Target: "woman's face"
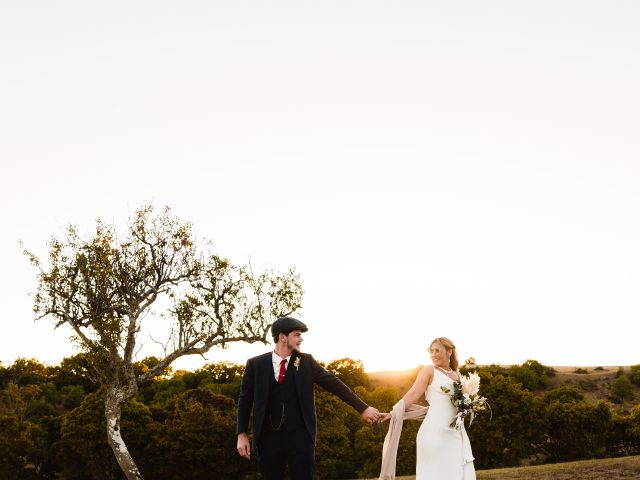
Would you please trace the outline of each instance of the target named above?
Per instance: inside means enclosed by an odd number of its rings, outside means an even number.
[[[443,366],[445,367],[449,365],[449,354],[445,347],[439,342],[435,342],[429,347],[429,352],[431,359],[432,363],[437,366]]]

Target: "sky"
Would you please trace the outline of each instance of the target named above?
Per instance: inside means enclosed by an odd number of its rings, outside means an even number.
[[[98,217],[121,226],[138,207],[150,202],[192,222],[197,236],[212,239],[216,252],[238,263],[300,272],[305,294],[299,317],[309,326],[302,349],[324,362],[345,357],[362,360],[367,371],[410,369],[429,362],[426,348],[435,336],[451,337],[462,359],[473,356],[478,363],[520,363],[532,358],[548,365],[626,365],[640,363],[636,342],[640,331],[640,47],[640,5],[634,1],[440,2],[407,1],[241,2],[83,2],[34,0],[30,2],[4,2],[0,7],[0,200],[1,204],[0,360],[6,365],[23,356],[53,364],[77,352],[63,326],[55,330],[47,318],[34,323],[32,308],[37,279],[18,242],[44,257],[48,240],[72,223],[88,235]],[[272,347],[240,344],[208,352],[207,361],[243,361]],[[139,357],[159,353],[150,338],[141,335]],[[205,359],[181,360],[175,367],[196,369]]]

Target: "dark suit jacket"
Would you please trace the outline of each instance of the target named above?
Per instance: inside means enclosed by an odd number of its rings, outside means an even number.
[[[304,423],[315,444],[317,427],[313,384],[317,383],[321,387],[337,396],[361,414],[368,406],[358,397],[343,382],[320,366],[310,354],[293,353],[288,365],[286,375],[293,375]],[[270,383],[274,381],[274,372],[272,364],[272,352],[248,359],[241,385],[238,401],[237,416],[237,433],[246,433],[248,429],[250,413],[253,406],[253,442],[255,448],[261,435],[266,413]],[[299,358],[298,368],[295,367],[296,358]]]

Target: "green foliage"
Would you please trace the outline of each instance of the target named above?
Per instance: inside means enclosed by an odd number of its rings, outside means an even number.
[[[356,463],[359,467],[356,472],[358,478],[373,478],[379,476],[381,465],[381,446],[384,440],[384,430],[380,428],[361,426],[355,433],[354,452]]]
[[[492,365],[483,366],[474,370],[477,373],[481,376],[483,383],[491,383],[495,377],[499,376],[504,377],[508,377],[507,369],[499,365],[491,364]],[[466,375],[470,372],[464,371],[461,368],[461,373]]]
[[[636,405],[627,413],[618,412],[613,415],[608,437],[608,455],[612,456],[625,455],[635,455],[640,454],[640,405]]]
[[[585,396],[578,388],[572,387],[562,386],[545,393],[544,397],[544,401],[548,404],[555,402],[566,403],[581,402],[585,401]]]
[[[140,376],[145,374],[158,365],[162,360],[154,356],[149,356],[137,362],[134,362],[133,367],[136,376]],[[164,377],[170,376],[172,372],[171,366],[165,366],[161,372],[159,372],[157,376]]]
[[[366,477],[377,477],[380,472],[382,445],[388,429],[388,423],[373,426],[363,425],[361,421],[359,420],[351,426],[355,434],[353,455],[356,461],[357,468],[356,472],[359,478]],[[410,423],[416,424],[419,422],[406,422],[404,426],[400,444],[398,448],[397,474],[415,473],[415,463],[412,470],[407,471],[405,467],[407,463],[415,462],[415,442],[416,436]],[[383,412],[390,412],[395,404],[399,401],[400,397],[397,391],[391,388],[377,388],[372,391],[367,391],[362,387],[358,387],[355,392],[367,403],[374,406]]]
[[[237,478],[247,472],[252,471],[255,467],[237,455],[232,456],[235,436],[235,418],[231,413],[235,411],[235,402],[231,399],[200,388],[196,388],[177,395],[168,402],[165,408],[165,417],[156,427],[156,443],[155,448],[160,454],[149,477],[161,480],[207,480],[211,478],[214,471],[217,478]]]
[[[573,373],[578,374],[587,374],[589,373],[587,369],[581,368],[576,368]]]
[[[543,400],[547,404],[546,411],[548,424],[547,428],[549,439],[544,448],[549,458],[555,461],[566,461],[587,458],[603,457],[608,449],[608,437],[610,430],[612,416],[609,407],[603,402],[593,405],[586,402],[584,394],[578,389],[574,387],[560,387],[546,393]]]
[[[186,391],[186,386],[181,375],[183,371],[177,371],[171,378],[158,378],[153,381],[142,386],[139,391],[139,396],[145,404],[154,405],[163,405],[174,396]]]
[[[640,453],[640,405],[635,405],[631,410],[628,416],[629,419],[627,429],[625,433],[633,453]]]
[[[596,379],[590,378],[592,379],[587,379],[578,381],[578,386],[581,390],[591,392],[595,392],[599,390],[599,383]]]
[[[632,383],[637,386],[640,386],[640,365],[634,365],[630,367],[630,372],[629,377]]]
[[[549,442],[547,448],[547,452],[550,458],[555,461],[568,461],[587,458],[600,458],[605,455],[607,448],[607,437],[611,423],[611,411],[603,401],[594,406],[583,401],[574,401],[568,402],[552,401],[547,408]]]
[[[54,384],[59,389],[65,386],[74,386],[81,387],[84,392],[90,393],[94,392],[98,389],[98,385],[95,380],[95,376],[94,369],[91,362],[90,356],[84,353],[80,353],[73,356],[64,358],[59,366],[53,367],[54,377]]]
[[[50,376],[50,369],[42,363],[34,359],[17,358],[11,366],[7,368],[3,376],[4,377],[2,387],[4,387],[8,382],[12,382],[20,386],[31,385],[38,385],[47,382]]]
[[[224,384],[231,384],[238,380],[240,380],[244,372],[244,365],[237,364],[231,362],[224,361],[220,362],[205,365],[202,369],[195,371],[205,375],[203,382],[205,383]]]
[[[93,393],[86,396],[80,406],[63,415],[61,423],[61,439],[56,446],[57,462],[63,477],[67,480],[103,480],[122,479],[122,474],[106,439],[106,424],[104,406],[104,397],[98,393]],[[151,440],[153,431],[151,414],[147,406],[135,401],[124,404],[121,423],[122,436],[135,456],[141,459],[139,466],[143,473],[151,468],[143,454]]]
[[[612,382],[610,390],[612,400],[617,403],[621,403],[626,400],[630,400],[634,398],[634,386],[626,375],[623,375],[618,377]]]
[[[76,385],[66,385],[61,388],[60,392],[62,407],[66,410],[70,410],[78,407],[81,403],[85,395],[85,391],[84,391],[82,386]]]
[[[0,416],[0,471],[2,474],[2,478],[21,480],[29,480],[38,478],[33,467],[38,455],[37,441],[34,437],[40,436],[36,426],[28,422],[20,422],[17,418],[9,416]]]
[[[54,470],[53,463],[52,445],[59,439],[58,422],[58,409],[56,405],[49,402],[56,401],[60,396],[51,383],[40,383],[41,379],[35,378],[36,385],[29,385],[19,386],[11,381],[0,392],[0,449],[6,453],[0,455],[0,473],[4,469],[15,473],[15,478],[31,478],[37,472],[39,478],[50,478]],[[20,464],[25,469],[19,474],[15,472]]]
[[[355,469],[354,454],[354,444],[352,430],[348,427],[359,421],[359,415],[350,407],[331,394],[320,388],[315,388],[317,424],[316,467],[317,477],[325,479],[353,478]]]
[[[508,375],[515,381],[519,383],[528,390],[532,391],[539,390],[546,387],[548,384],[549,378],[555,375],[553,368],[542,365],[540,362],[533,360],[528,360],[521,365],[517,365],[511,366],[508,370]]]
[[[355,360],[348,358],[343,358],[331,361],[326,367],[327,370],[332,373],[352,389],[359,387],[370,388],[369,378],[364,370],[364,366],[362,360]]]
[[[477,468],[489,468],[518,465],[521,460],[540,451],[544,441],[545,427],[544,405],[542,399],[523,388],[520,383],[514,383],[511,379],[499,374],[495,376],[485,375],[481,367],[478,372],[482,380],[480,393],[487,398],[491,408],[492,416],[491,420],[485,415],[477,420],[467,430],[471,441]]]
[[[9,382],[5,389],[0,391],[0,416],[14,417],[20,422],[25,420],[30,403],[39,395],[41,388],[36,385],[19,386],[13,382]]]
[[[122,480],[122,475],[106,442],[103,396],[94,389],[85,358],[73,356],[57,367],[47,367],[36,361],[20,361],[18,365],[0,366],[0,376],[6,380],[0,391],[0,479]],[[235,405],[242,366],[219,361],[192,372],[178,371],[157,378],[141,388],[136,400],[123,407],[122,433],[144,476],[155,480],[226,478],[259,478],[256,459],[247,462],[235,453]],[[468,428],[477,468],[513,466],[536,455],[549,461],[640,454],[640,405],[612,412],[605,403],[592,404],[580,388],[565,386],[533,394],[499,365],[476,368],[482,380],[480,393],[488,398],[494,417],[487,411]],[[357,412],[319,387],[316,392],[316,406],[318,419],[317,478],[328,479],[375,477],[379,474],[382,446],[388,425],[365,425]],[[398,475],[413,475],[415,471],[415,441],[421,422],[405,421],[399,445],[396,470]],[[360,384],[354,390],[367,403],[388,412],[400,398],[396,388],[369,389]],[[349,358],[328,363],[350,383],[364,383],[362,364]],[[153,368],[154,359],[147,359],[136,363],[136,369]],[[630,376],[623,373],[615,382],[622,382]],[[530,363],[524,367],[535,371],[538,366]]]

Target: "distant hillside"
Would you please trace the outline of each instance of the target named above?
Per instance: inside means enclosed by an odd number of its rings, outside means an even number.
[[[384,371],[367,373],[372,387],[396,388],[402,396],[408,390],[422,367],[419,367],[415,369],[398,371]]]
[[[600,401],[609,401],[611,383],[616,379],[619,366],[590,366],[586,367],[554,366],[556,374],[549,379],[549,386],[540,393],[563,386],[575,386],[580,388],[588,400],[595,402]],[[395,388],[402,395],[409,389],[421,368],[421,367],[412,370],[372,372],[368,374],[372,387]],[[635,404],[640,402],[640,392],[636,391],[636,397],[628,404]],[[629,366],[624,366],[625,373],[629,373]],[[504,369],[510,366],[504,364]]]

